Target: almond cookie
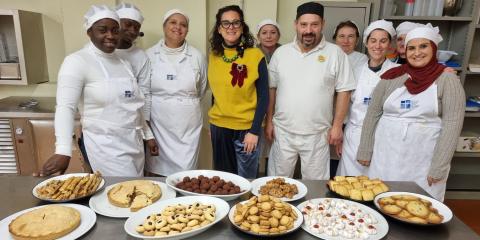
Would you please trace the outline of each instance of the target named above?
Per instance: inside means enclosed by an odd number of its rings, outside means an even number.
[[[422,202],[418,201],[411,201],[406,205],[406,209],[412,214],[416,216],[421,218],[425,218],[428,216],[429,212],[429,210]]]
[[[434,224],[438,224],[442,223],[443,219],[443,216],[432,212],[430,212],[430,214],[428,216],[427,221]]]
[[[405,220],[415,223],[422,224],[428,224],[428,221],[424,219],[419,217],[414,216],[412,217],[411,217]]]
[[[391,214],[395,215],[401,212],[402,211],[402,207],[401,209],[400,207],[395,205],[392,205],[388,204],[390,205],[385,205],[382,207],[381,207],[383,211],[389,214]]]
[[[380,205],[390,205],[395,204],[395,200],[390,197],[383,197],[385,198],[380,198],[380,200],[378,201]]]

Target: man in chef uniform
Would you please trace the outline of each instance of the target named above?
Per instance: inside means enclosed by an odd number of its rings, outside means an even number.
[[[266,129],[270,129],[266,137],[274,139],[270,154],[268,168],[268,175],[285,176],[292,177],[298,156],[301,160],[301,171],[303,179],[328,179],[330,175],[329,170],[330,163],[329,144],[337,145],[341,143],[343,135],[342,126],[348,108],[350,97],[350,91],[354,89],[356,85],[347,55],[337,45],[327,42],[322,32],[325,25],[323,6],[315,2],[308,2],[298,6],[295,23],[296,31],[296,36],[293,42],[281,46],[274,54],[269,65],[270,85],[270,94],[274,94],[275,102],[267,114]],[[337,94],[335,112],[332,106],[335,92]]]
[[[138,8],[132,4],[128,3],[122,3],[116,6],[116,11],[120,19],[120,40],[116,50],[116,54],[123,59],[128,61],[132,66],[133,72],[137,80],[139,86],[145,98],[144,112],[146,121],[150,121],[151,103],[151,97],[150,88],[151,82],[150,78],[151,70],[151,64],[144,50],[134,45],[134,41],[139,37],[144,35],[140,31],[144,18]],[[151,155],[158,155],[158,147],[152,132],[146,130],[144,138],[146,141],[148,149]]]

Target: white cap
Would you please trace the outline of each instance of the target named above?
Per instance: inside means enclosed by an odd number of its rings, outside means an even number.
[[[393,26],[393,23],[382,19],[383,20],[378,20],[371,23],[368,26],[365,30],[363,36],[363,43],[366,44],[367,42],[367,38],[369,37],[370,33],[376,29],[380,29],[384,30],[389,33],[389,34],[392,39],[396,36],[396,32]]]
[[[257,34],[258,34],[263,26],[268,25],[272,25],[276,27],[279,32],[279,30],[280,28],[278,23],[273,20],[269,19],[265,19],[261,21],[257,26]]]
[[[405,41],[406,45],[410,40],[418,38],[423,38],[428,39],[432,41],[438,46],[438,45],[443,39],[441,35],[439,33],[439,29],[438,27],[434,27],[429,23],[425,25],[426,26],[416,28],[410,31],[406,36]]]
[[[407,21],[406,21],[404,22],[403,22],[397,26],[396,31],[397,35],[401,35],[406,34],[410,31],[418,27],[426,26],[424,25],[419,23],[415,23]]]
[[[166,22],[169,17],[175,14],[180,14],[182,15],[186,18],[187,22],[188,25],[189,21],[189,17],[182,11],[178,9],[172,9],[168,11],[167,11],[165,15],[164,16],[163,20],[163,24]]]
[[[138,8],[132,4],[128,3],[122,3],[118,5],[117,5],[116,9],[117,15],[118,13],[119,18],[123,18],[130,19],[136,21],[141,24],[143,23],[144,19],[144,18],[142,15],[142,14]]]
[[[99,20],[106,18],[109,18],[115,20],[120,25],[120,21],[119,17],[116,12],[109,8],[108,6],[104,5],[92,5],[85,15],[84,16],[84,26],[87,31],[93,24]]]

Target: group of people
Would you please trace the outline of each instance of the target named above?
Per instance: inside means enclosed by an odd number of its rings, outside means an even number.
[[[133,44],[139,35],[143,18],[138,8],[130,4],[120,4],[115,12],[104,6],[92,6],[85,16],[85,28],[91,41],[84,48],[66,57],[59,72],[55,121],[56,153],[43,165],[42,176],[66,170],[71,155],[74,118],[78,106],[83,134],[80,145],[93,170],[100,170],[104,175],[141,176],[145,173],[163,176],[197,167],[202,121],[200,102],[207,88],[207,80],[212,93],[212,105],[208,112],[214,169],[234,173],[247,178],[256,178],[261,156],[268,154],[268,175],[292,177],[297,159],[301,160],[301,174],[304,179],[328,179],[330,175],[330,144],[341,157],[337,175],[365,175],[389,181],[414,181],[437,199],[442,200],[456,141],[462,128],[465,105],[465,92],[453,70],[437,63],[436,52],[442,38],[436,26],[405,22],[395,29],[392,22],[382,20],[374,21],[364,30],[362,42],[368,51],[366,55],[355,50],[360,39],[360,31],[353,21],[340,22],[332,39],[337,44],[329,43],[321,31],[325,28],[324,7],[318,2],[308,2],[298,6],[294,23],[296,34],[292,42],[280,46],[280,27],[275,21],[267,19],[259,23],[256,29],[258,44],[245,21],[243,12],[239,6],[233,5],[219,9],[211,32],[208,60],[185,40],[189,26],[189,17],[179,9],[168,10],[163,19],[164,38],[145,52]],[[392,61],[386,55],[394,42],[397,47],[397,58]]]

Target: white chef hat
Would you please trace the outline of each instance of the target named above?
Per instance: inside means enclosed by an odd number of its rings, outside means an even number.
[[[280,28],[278,23],[273,20],[269,19],[265,19],[261,21],[257,26],[257,34],[258,34],[263,26],[268,25],[272,25],[276,27],[279,32],[280,30]]]
[[[84,16],[84,26],[87,31],[93,24],[99,20],[106,18],[109,18],[114,20],[119,24],[120,24],[120,20],[118,14],[107,6],[105,5],[92,5],[85,15]]]
[[[142,24],[144,20],[144,17],[143,17],[141,12],[140,11],[135,5],[128,3],[121,3],[116,7],[116,11],[119,16],[119,18],[124,18],[131,19],[138,22],[138,23]]]
[[[164,14],[163,23],[164,25],[165,23],[169,17],[175,14],[179,14],[183,15],[186,19],[187,20],[187,24],[189,23],[189,19],[188,15],[187,15],[182,11],[178,9],[172,9],[168,11],[167,11],[165,15]]]
[[[428,39],[432,41],[438,46],[438,45],[443,39],[439,32],[439,28],[438,27],[434,27],[429,23],[424,26],[416,28],[407,33],[405,40],[405,43],[407,43],[411,40],[417,38],[424,38]]]
[[[418,27],[420,27],[425,26],[425,25],[418,23],[411,22],[407,21],[406,21],[404,22],[403,22],[397,26],[396,31],[397,35],[401,35],[406,34],[410,31]]]
[[[393,26],[393,23],[382,19],[383,20],[378,20],[371,23],[368,26],[364,31],[363,38],[363,43],[366,44],[367,42],[367,38],[369,37],[370,33],[376,29],[381,29],[387,31],[392,39],[396,36],[396,32]]]

